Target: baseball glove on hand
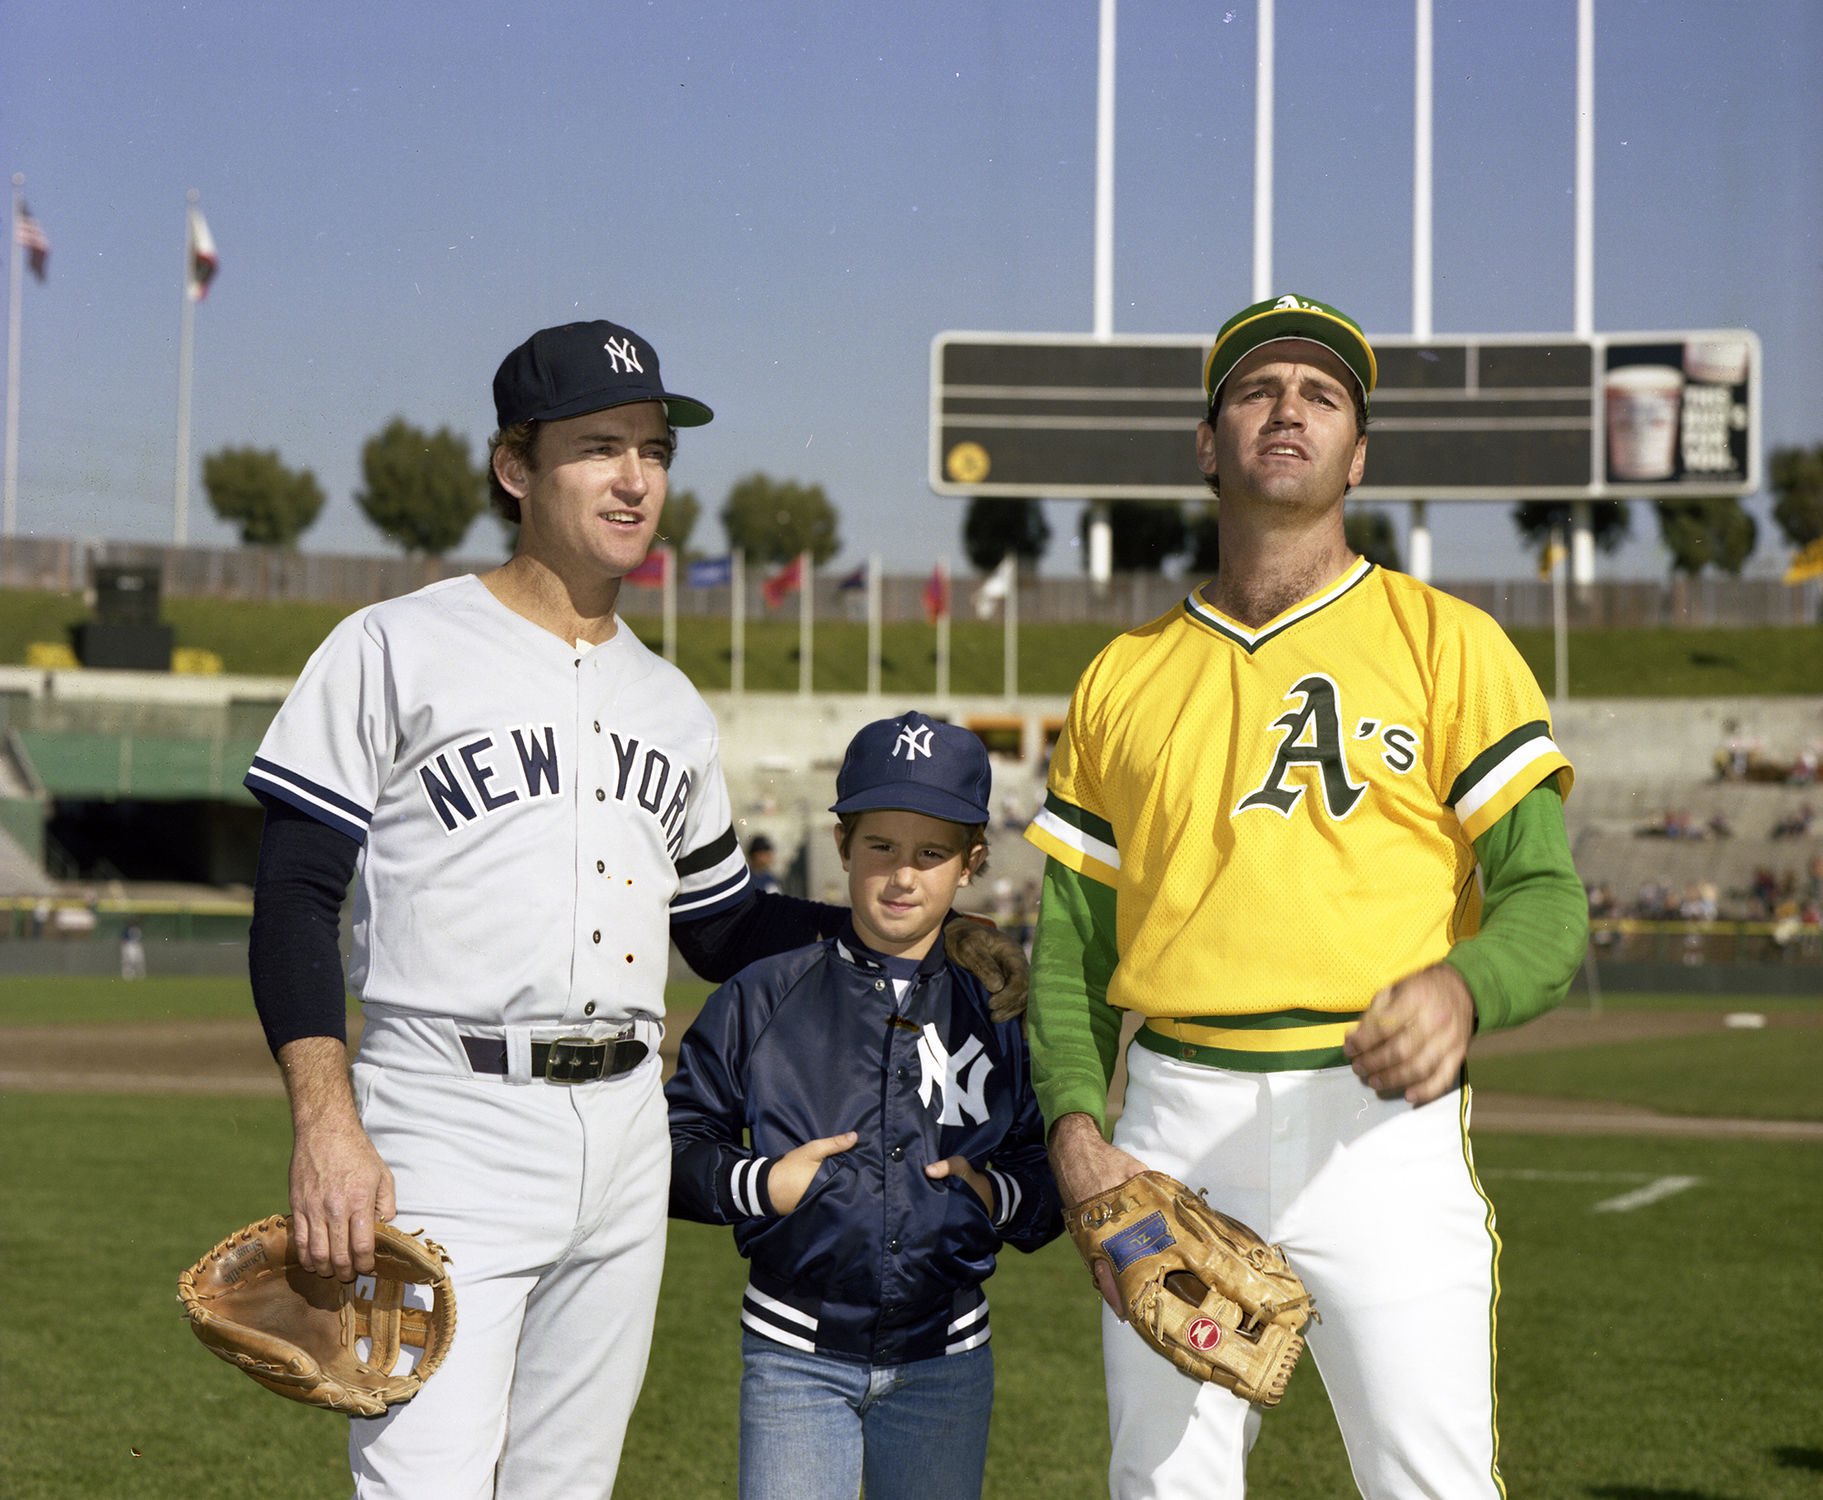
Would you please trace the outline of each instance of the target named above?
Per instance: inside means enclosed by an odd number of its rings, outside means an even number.
[[[975,975],[989,992],[990,1019],[999,1022],[1023,1016],[1028,1005],[1029,963],[1021,943],[989,921],[964,914],[954,914],[941,930],[947,958]]]
[[[359,1416],[378,1416],[389,1406],[410,1399],[444,1359],[455,1333],[456,1311],[444,1253],[437,1244],[382,1223],[375,1226],[375,1271],[348,1284],[304,1269],[294,1255],[290,1217],[275,1215],[240,1229],[219,1243],[178,1278],[178,1297],[197,1337],[216,1355],[236,1365],[262,1386],[291,1399]],[[405,1305],[407,1285],[428,1287],[429,1308]],[[401,1369],[402,1347],[420,1351],[416,1363]]]
[[[1305,1344],[1300,1331],[1315,1312],[1311,1298],[1279,1247],[1267,1244],[1247,1226],[1211,1209],[1202,1196],[1167,1174],[1147,1170],[1067,1212],[1065,1223],[1092,1276],[1098,1260],[1109,1265],[1126,1319],[1148,1344],[1189,1376],[1217,1383],[1266,1408],[1278,1404]]]

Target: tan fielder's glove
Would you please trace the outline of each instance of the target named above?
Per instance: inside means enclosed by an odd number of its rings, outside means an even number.
[[[1247,1226],[1211,1209],[1201,1195],[1165,1173],[1147,1170],[1067,1211],[1064,1222],[1092,1275],[1098,1260],[1110,1266],[1125,1318],[1147,1343],[1189,1376],[1219,1384],[1262,1406],[1278,1405],[1305,1344],[1300,1332],[1315,1312],[1311,1298],[1279,1247],[1267,1244]]]
[[[289,1217],[275,1215],[240,1229],[219,1243],[178,1278],[178,1297],[197,1337],[213,1352],[280,1396],[354,1415],[375,1416],[412,1397],[443,1360],[455,1335],[456,1311],[444,1253],[436,1244],[383,1223],[375,1225],[375,1271],[348,1284],[304,1269],[295,1257]],[[428,1287],[429,1308],[404,1305],[405,1289],[412,1284]],[[402,1349],[420,1352],[410,1369],[400,1370]]]
[[[951,918],[942,929],[946,957],[975,975],[989,992],[990,1017],[997,1023],[1023,1016],[1026,1010],[1029,984],[1029,962],[1020,943],[986,919],[959,914]]]

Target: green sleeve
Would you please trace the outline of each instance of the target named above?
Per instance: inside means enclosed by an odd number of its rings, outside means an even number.
[[[1560,795],[1555,776],[1532,790],[1474,843],[1484,882],[1483,914],[1479,932],[1455,944],[1445,960],[1464,977],[1475,1004],[1477,1030],[1483,1032],[1516,1026],[1549,1010],[1563,999],[1582,961],[1588,938],[1588,899],[1573,864],[1564,825]]]
[[[1064,1113],[1089,1113],[1106,1134],[1107,1093],[1117,1059],[1122,1016],[1105,998],[1116,961],[1116,892],[1047,858],[1034,940],[1027,1024],[1035,1091],[1048,1128]]]

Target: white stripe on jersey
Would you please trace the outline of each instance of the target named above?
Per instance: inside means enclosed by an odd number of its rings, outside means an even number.
[[[1522,743],[1487,772],[1458,802],[1455,809],[1458,821],[1466,823],[1483,806],[1506,787],[1525,767],[1544,755],[1561,754],[1560,749],[1550,737],[1541,735]]]

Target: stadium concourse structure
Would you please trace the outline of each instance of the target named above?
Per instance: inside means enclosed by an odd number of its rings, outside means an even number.
[[[290,679],[0,667],[0,908],[0,969],[106,969],[122,927],[136,923],[165,968],[239,968],[261,814],[240,779]],[[1579,773],[1567,818],[1583,880],[1613,905],[1597,951],[1607,983],[1719,988],[1724,971],[1752,970],[1752,984],[1823,991],[1817,927],[1781,926],[1754,902],[1754,883],[1768,871],[1803,883],[1823,858],[1823,819],[1812,821],[1823,783],[1801,779],[1823,749],[1823,698],[1577,699],[1553,707],[1558,737]],[[923,697],[914,702],[854,695],[711,694],[740,837],[769,836],[790,890],[837,900],[843,887],[826,811],[845,744],[861,723],[912,707],[971,726],[988,742],[995,773],[989,871],[967,894],[971,906],[1016,929],[1030,919],[1041,858],[1018,834],[1042,798],[1044,769],[1067,707],[1064,698]],[[1649,917],[1638,916],[1642,895],[1660,903]],[[1679,921],[1655,920],[1683,907]]]

